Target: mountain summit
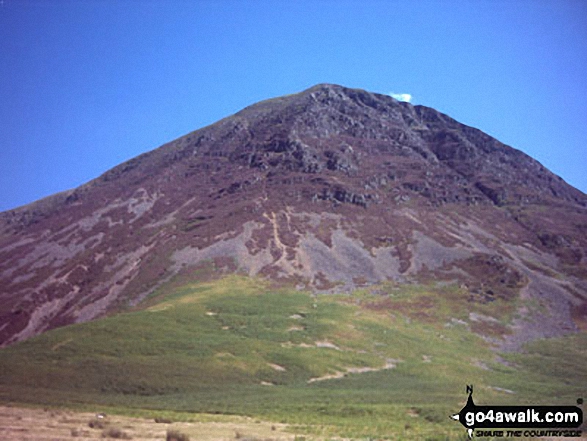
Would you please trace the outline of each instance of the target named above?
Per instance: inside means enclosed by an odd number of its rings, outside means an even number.
[[[433,109],[398,101],[389,96],[323,83],[297,94],[264,101],[122,164],[81,187],[0,214],[0,342],[4,345],[29,338],[52,328],[93,319],[137,306],[164,284],[208,278],[236,272],[324,292],[346,291],[383,282],[457,284],[464,293],[463,301],[475,302],[512,301],[519,298],[534,299],[540,308],[520,308],[520,318],[498,344],[511,349],[532,338],[559,335],[587,328],[587,196],[569,185],[527,155]]]

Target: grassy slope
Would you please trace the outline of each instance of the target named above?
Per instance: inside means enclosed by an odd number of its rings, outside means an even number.
[[[470,330],[484,326],[468,319],[470,307],[487,316],[511,318],[513,307],[506,303],[478,306],[465,303],[466,295],[455,288],[398,287],[388,286],[357,292],[350,296],[313,296],[303,292],[270,288],[259,281],[232,276],[221,281],[183,286],[168,294],[161,293],[149,308],[85,324],[61,328],[0,351],[0,401],[81,406],[95,404],[129,409],[249,415],[297,425],[299,430],[322,435],[353,436],[386,436],[410,439],[449,435],[460,437],[465,431],[447,416],[463,406],[465,384],[474,384],[477,404],[574,403],[577,398],[587,396],[587,339],[584,333],[555,341],[535,342],[526,353],[504,356],[514,368],[498,362],[486,342]],[[504,323],[487,322],[484,332],[496,333]],[[343,378],[309,382],[310,379],[347,372]],[[348,370],[373,368],[372,372],[352,373]],[[396,368],[381,369],[393,363]],[[509,394],[498,388],[515,391]]]

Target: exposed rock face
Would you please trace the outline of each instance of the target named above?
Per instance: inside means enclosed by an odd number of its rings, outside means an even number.
[[[542,335],[558,335],[587,325],[587,196],[564,182],[527,155],[430,108],[399,102],[391,97],[333,85],[318,85],[301,93],[258,103],[236,114],[129,161],[113,169],[82,187],[0,214],[0,343],[8,344],[66,324],[94,319],[129,305],[137,305],[158,286],[175,276],[188,279],[234,271],[290,282],[320,290],[345,289],[386,280],[402,282],[440,280],[468,285],[472,301],[489,301],[521,295],[538,300],[550,312],[540,315]]]

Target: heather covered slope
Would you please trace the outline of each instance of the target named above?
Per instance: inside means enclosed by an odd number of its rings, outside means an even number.
[[[482,304],[498,300],[533,300],[539,308],[521,308],[508,336],[495,342],[505,349],[515,349],[532,338],[569,334],[587,326],[587,197],[519,151],[430,108],[399,102],[390,97],[333,85],[319,85],[298,94],[265,101],[129,161],[81,187],[0,215],[0,343],[9,344],[69,323],[83,322],[136,306],[161,285],[175,278],[186,280],[196,272],[200,280],[236,272],[322,292],[341,292],[385,281],[456,283],[468,292],[470,302]]]
[[[235,414],[289,424],[294,433],[322,437],[412,439],[465,439],[464,428],[447,417],[462,408],[465,398],[464,384],[474,384],[478,402],[492,404],[573,404],[587,392],[585,333],[532,343],[520,354],[495,354],[486,338],[500,334],[513,318],[515,309],[505,299],[483,305],[466,303],[467,291],[456,286],[382,284],[347,294],[316,297],[309,292],[273,287],[259,280],[234,276],[207,283],[165,285],[147,301],[144,309],[86,323],[63,327],[0,350],[0,402],[16,404],[30,403],[116,411],[180,418],[172,412]],[[519,304],[529,308],[537,307],[530,301]]]

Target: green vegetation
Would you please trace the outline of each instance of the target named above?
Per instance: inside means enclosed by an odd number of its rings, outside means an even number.
[[[465,404],[465,384],[474,384],[477,404],[574,404],[577,398],[587,396],[587,336],[579,334],[561,339],[532,343],[526,353],[503,355],[500,361],[483,338],[471,330],[481,322],[469,320],[471,310],[491,324],[512,316],[513,308],[505,300],[477,306],[466,303],[466,294],[456,287],[399,287],[387,285],[362,290],[350,295],[314,296],[306,292],[272,288],[257,280],[233,276],[215,282],[187,285],[153,296],[148,309],[121,314],[94,322],[61,328],[0,351],[0,402],[74,406],[82,409],[92,405],[108,406],[110,411],[179,421],[202,418],[202,414],[243,415],[291,424],[294,430],[307,436],[382,437],[393,439],[464,439],[464,428],[447,417]],[[499,329],[487,328],[493,336]]]

